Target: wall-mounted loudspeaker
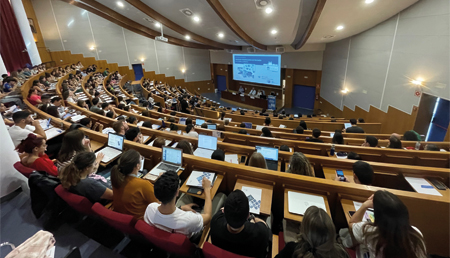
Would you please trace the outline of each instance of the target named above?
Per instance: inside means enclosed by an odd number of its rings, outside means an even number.
[[[276,53],[284,53],[285,52],[285,48],[283,47],[276,47]]]

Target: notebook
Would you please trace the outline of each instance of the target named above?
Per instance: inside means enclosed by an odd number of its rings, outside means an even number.
[[[198,148],[195,150],[194,155],[199,157],[208,158],[210,159],[212,154],[217,148],[217,138],[213,136],[203,135],[199,135],[198,140]]]
[[[162,148],[162,161],[150,171],[150,174],[158,176],[162,172],[170,171],[171,170],[176,172],[181,168],[182,164],[182,149],[178,149],[164,146]]]
[[[327,211],[325,203],[324,198],[320,196],[301,193],[296,192],[288,191],[288,209],[290,213],[298,214],[300,215],[304,215],[305,211],[311,206],[315,206],[324,210]]]
[[[257,146],[255,147],[257,152],[262,154],[264,157],[266,161],[268,169],[277,171],[278,169],[278,151],[280,151],[276,148],[267,147],[261,146]]]
[[[250,213],[256,214],[260,214],[261,199],[262,193],[262,189],[250,187],[242,186],[242,189],[240,189],[244,192],[248,199],[249,203]]]
[[[116,134],[117,133],[109,133],[108,136],[108,142],[106,147],[95,153],[98,155],[98,153],[103,153],[104,155],[102,162],[106,163],[117,157],[122,153],[124,140],[124,136]]]

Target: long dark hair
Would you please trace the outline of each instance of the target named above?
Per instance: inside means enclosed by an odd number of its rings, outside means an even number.
[[[136,150],[130,149],[123,153],[119,159],[118,164],[114,166],[113,167],[111,171],[111,181],[113,188],[121,188],[124,183],[125,179],[126,176],[132,173],[137,164],[140,164],[140,158],[141,158],[140,154]]]
[[[58,159],[60,162],[64,162],[68,160],[73,156],[74,152],[78,153],[86,150],[85,146],[81,143],[85,135],[84,134],[81,130],[74,130],[65,134],[62,143],[61,148],[58,154]]]
[[[300,233],[298,237],[298,243],[292,257],[297,258],[348,258],[349,256],[342,246],[336,243],[336,231],[332,220],[326,211],[315,206],[311,206],[306,211],[301,224]]]
[[[16,148],[20,153],[24,153],[23,152],[31,154],[32,153],[34,148],[39,148],[42,144],[45,139],[41,137],[39,137],[34,134],[30,133],[27,137],[27,138],[21,141],[21,142]]]
[[[407,208],[397,196],[387,191],[381,190],[374,193],[373,199],[375,222],[366,224],[363,229],[364,234],[366,241],[376,241],[375,251],[375,255],[384,257],[395,258],[407,257],[410,258],[418,258],[427,257],[425,243],[422,235],[411,227],[409,220],[409,213]]]
[[[82,172],[87,168],[93,165],[96,159],[96,155],[92,152],[81,152],[76,155],[73,159],[69,165],[65,166],[59,174],[59,177],[61,181],[61,185],[66,189],[68,189],[72,186],[76,186],[80,181]]]

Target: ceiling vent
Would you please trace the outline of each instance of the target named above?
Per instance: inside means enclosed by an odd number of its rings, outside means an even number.
[[[155,21],[149,18],[146,17],[144,18],[143,19],[151,23],[155,23],[153,22]]]
[[[271,0],[254,0],[255,4],[257,9],[263,9],[267,7],[267,6],[271,6],[272,2]]]
[[[253,47],[247,47],[247,52],[250,53],[255,53],[255,48]]]
[[[326,35],[321,38],[323,39],[330,39],[335,37],[335,35]]]
[[[192,11],[188,8],[184,8],[186,9],[180,9],[180,13],[181,12],[185,15],[189,17],[191,17],[193,15],[193,11]]]
[[[283,47],[276,47],[276,53],[284,53],[285,52],[285,48]]]

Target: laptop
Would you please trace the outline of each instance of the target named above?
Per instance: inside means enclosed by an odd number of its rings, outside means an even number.
[[[252,129],[252,123],[248,122],[244,122],[245,126],[245,128]]]
[[[276,171],[278,170],[278,149],[276,148],[267,147],[263,146],[256,146],[256,150],[257,152],[262,154],[264,157],[266,161],[268,169]]]
[[[124,136],[116,134],[117,133],[109,133],[108,136],[108,141],[107,146],[96,153],[96,154],[101,153],[105,154],[104,155],[102,162],[107,163],[113,159],[117,157],[122,153],[124,141]]]
[[[161,172],[174,171],[176,172],[181,168],[182,164],[182,149],[178,149],[165,146],[163,146],[162,149],[162,161],[150,171],[150,174],[158,176]]]
[[[232,108],[232,111],[237,111],[237,108]]]
[[[294,114],[294,118],[298,118],[298,114]]]
[[[352,126],[351,123],[344,123],[344,125],[345,129],[346,129]]]
[[[201,119],[196,119],[195,123],[196,125],[200,125],[201,126],[204,122],[205,124],[205,120]]]
[[[260,130],[260,131],[266,126],[258,125],[256,126],[256,130]]]
[[[186,120],[188,119],[184,117],[180,117],[182,118],[179,118],[179,124],[184,125],[186,125]]]
[[[196,156],[210,159],[212,154],[217,148],[217,138],[212,136],[204,135],[199,135],[198,140],[198,148],[195,150],[194,155]]]
[[[217,125],[215,124],[207,124],[207,129],[214,130],[218,129],[217,128]]]

